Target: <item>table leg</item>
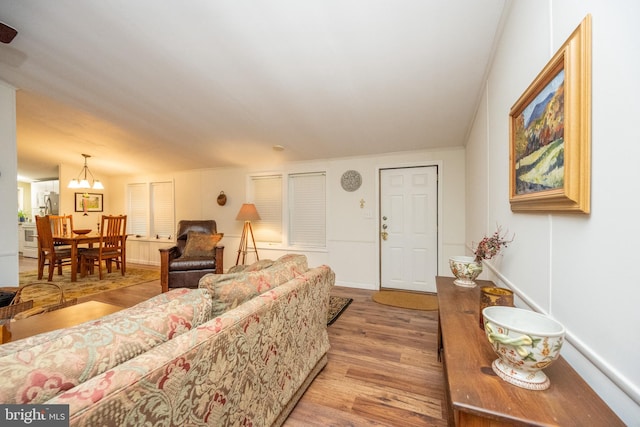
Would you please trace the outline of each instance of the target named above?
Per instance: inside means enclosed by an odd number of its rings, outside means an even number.
[[[77,261],[78,256],[77,243],[75,240],[72,242],[71,249],[71,282],[73,282],[77,281],[77,277],[78,259]]]

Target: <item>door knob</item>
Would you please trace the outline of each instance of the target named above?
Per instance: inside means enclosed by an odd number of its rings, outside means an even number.
[[[386,241],[388,237],[388,232],[385,230],[388,228],[387,224],[382,224],[382,228],[381,235],[382,239]],[[383,218],[386,220],[386,217]]]

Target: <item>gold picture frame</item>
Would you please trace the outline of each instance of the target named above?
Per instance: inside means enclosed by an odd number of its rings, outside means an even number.
[[[75,193],[75,212],[103,212],[103,194],[97,193]]]
[[[558,212],[590,214],[591,126],[591,18],[588,14],[576,29],[521,96],[511,109],[509,117],[510,149],[509,167],[510,171],[510,209],[515,212]]]

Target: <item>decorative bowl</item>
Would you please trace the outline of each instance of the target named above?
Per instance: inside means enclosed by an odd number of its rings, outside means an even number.
[[[565,329],[563,325],[547,316],[528,310],[504,306],[491,306],[483,309],[484,325],[486,337],[499,357],[492,364],[493,371],[503,380],[514,385],[531,390],[544,390],[549,387],[550,381],[542,369],[548,366],[559,357],[561,347],[564,341]]]
[[[482,271],[483,267],[481,262],[476,262],[474,257],[468,256],[454,256],[449,259],[449,264],[452,272],[456,278],[453,284],[464,287],[475,287],[476,285],[475,280]]]
[[[74,228],[73,233],[81,235],[87,234],[91,232],[91,229],[75,229]]]

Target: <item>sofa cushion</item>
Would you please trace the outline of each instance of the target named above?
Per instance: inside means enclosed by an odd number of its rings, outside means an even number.
[[[269,259],[261,260],[257,261],[252,264],[248,265],[238,265],[231,267],[228,271],[228,273],[246,272],[257,271],[267,268],[273,265],[274,261]]]
[[[269,266],[251,271],[243,271],[235,273],[225,274],[207,274],[201,278],[198,287],[203,288],[210,288],[220,281],[241,283],[245,282],[254,286],[259,293],[271,289],[296,277],[305,273],[308,269],[307,259],[305,255],[295,254],[288,254],[279,258]],[[266,261],[264,265],[269,264]]]
[[[207,274],[200,279],[198,287],[208,289],[212,297],[212,317],[216,317],[228,310],[253,297],[289,281],[305,273],[308,269],[306,256],[297,254],[287,254],[274,261],[267,260],[253,267],[251,271],[245,270],[237,273],[219,274]]]
[[[187,240],[183,254],[183,256],[188,258],[197,257],[209,257],[213,258],[215,255],[215,246],[223,238],[223,233],[218,233],[214,234],[189,231],[188,233]]]
[[[40,403],[93,377],[149,350],[157,345],[173,338],[210,319],[211,299],[205,290],[176,289],[135,306],[96,320],[65,329],[63,334],[58,331],[37,335],[28,341],[20,340],[15,342],[11,353],[5,353],[0,359],[0,403],[30,404]]]
[[[216,317],[229,310],[234,308],[243,303],[260,294],[254,286],[248,283],[227,278],[216,282],[205,288],[210,292],[212,299],[212,307],[211,318]]]

